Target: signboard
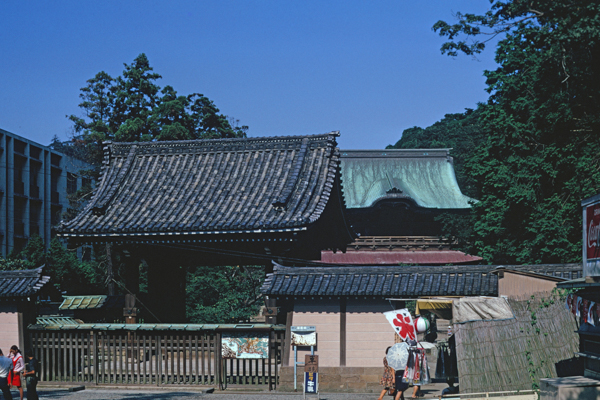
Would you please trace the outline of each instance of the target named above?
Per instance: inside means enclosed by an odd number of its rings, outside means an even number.
[[[317,373],[318,371],[318,355],[312,355],[308,354],[306,355],[305,356],[305,362],[304,367],[305,373]]]
[[[318,393],[318,373],[305,372],[304,388],[304,392],[307,393]]]
[[[254,332],[252,333],[230,333],[224,332],[222,336],[222,357],[226,359],[268,359],[269,355],[269,338],[268,333],[263,334]]]
[[[291,326],[291,346],[317,346],[316,330],[316,326]]]
[[[587,225],[586,229],[587,233],[587,239],[585,244],[587,259],[590,260],[600,258],[600,204],[594,204],[586,207],[586,215]]]
[[[593,276],[600,276],[600,194],[582,201],[583,213],[583,273],[584,277]]]

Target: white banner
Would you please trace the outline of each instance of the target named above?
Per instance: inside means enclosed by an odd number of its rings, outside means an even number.
[[[416,340],[416,333],[412,318],[409,311],[405,308],[403,309],[386,312],[384,314],[396,333],[404,340],[410,339],[411,340]]]

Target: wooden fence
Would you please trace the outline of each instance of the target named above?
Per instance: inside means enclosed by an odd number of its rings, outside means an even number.
[[[223,331],[215,330],[184,331],[178,330],[117,330],[75,329],[71,328],[52,330],[30,328],[29,340],[34,353],[40,364],[40,381],[47,382],[104,385],[210,385],[225,388],[229,385],[257,385],[277,389],[285,331],[280,329],[269,329],[269,355],[267,359],[222,359],[221,354],[221,339]],[[251,329],[244,333],[253,333]]]
[[[560,363],[568,362],[574,358],[574,354],[578,351],[579,341],[576,333],[577,325],[574,317],[565,307],[564,301],[555,294],[546,293],[537,295],[525,300],[508,300],[515,315],[514,319],[495,321],[477,321],[454,325],[460,386],[461,393],[488,392],[507,390],[528,390],[539,387],[540,378],[557,378],[557,368]]]

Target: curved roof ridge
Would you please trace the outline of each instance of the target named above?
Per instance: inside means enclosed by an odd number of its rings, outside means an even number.
[[[153,142],[106,143],[101,181],[87,207],[71,221],[61,223],[57,231],[62,236],[90,237],[125,236],[187,235],[271,232],[287,232],[304,230],[320,218],[338,178],[339,160],[336,138],[340,132],[336,131],[324,134],[299,136],[286,136]],[[188,206],[202,198],[199,208]],[[182,195],[183,188],[187,188],[192,194]],[[262,162],[254,162],[259,156]],[[207,179],[218,175],[216,180]]]

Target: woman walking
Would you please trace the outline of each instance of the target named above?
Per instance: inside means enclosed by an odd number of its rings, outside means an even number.
[[[20,400],[23,400],[24,396],[24,393],[21,381],[21,376],[24,370],[25,364],[24,360],[20,351],[16,345],[12,345],[10,349],[10,358],[12,358],[13,365],[13,369],[11,372],[11,377],[9,380],[9,384],[18,388],[20,395]]]
[[[387,360],[387,354],[391,347],[391,346],[386,349],[386,355],[383,359],[384,370],[383,375],[379,383],[384,387],[378,399],[379,400],[383,400],[383,398],[388,391],[392,391],[391,395],[395,389],[394,385],[395,379],[395,373],[394,369],[389,366]]]
[[[387,359],[387,355],[391,347],[391,346],[386,349],[386,355],[383,359],[384,368],[384,372],[382,377],[380,383],[384,388],[379,396],[378,400],[383,400],[384,395],[389,392],[390,395],[394,395],[395,400],[405,399],[403,393],[408,387],[407,383],[402,382],[402,378],[404,371],[402,370],[395,371],[393,368],[388,365]]]

